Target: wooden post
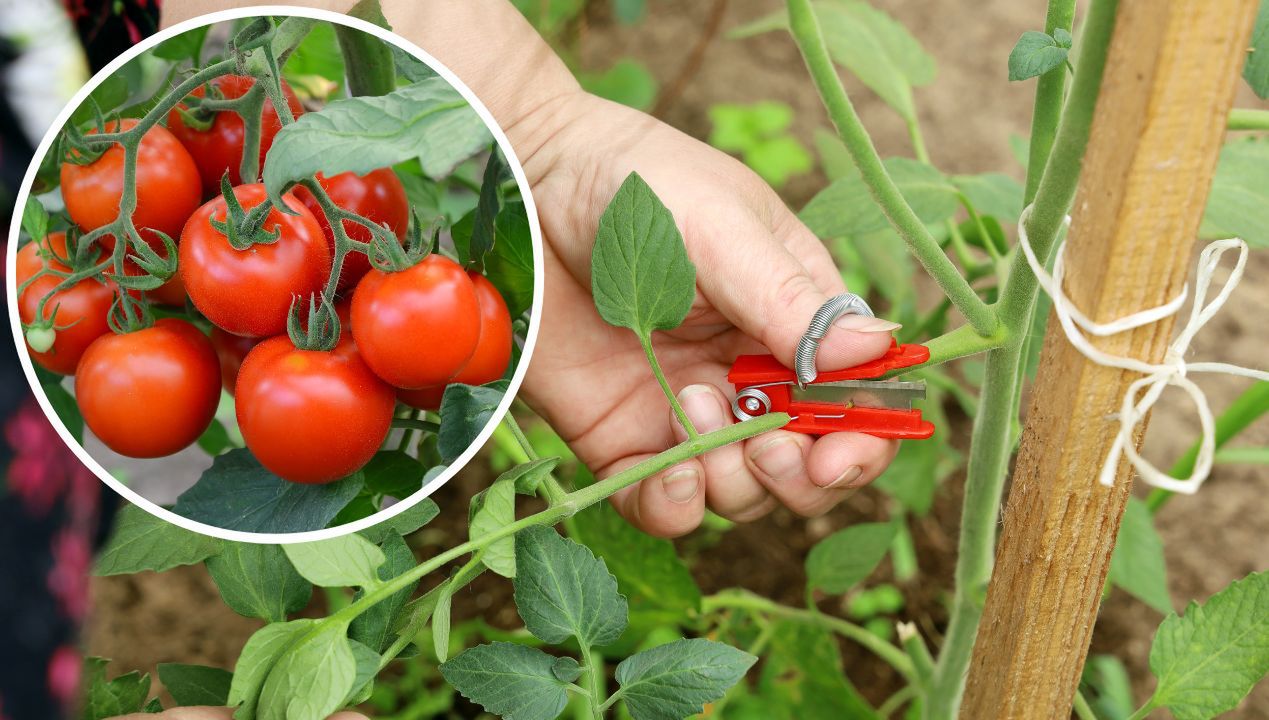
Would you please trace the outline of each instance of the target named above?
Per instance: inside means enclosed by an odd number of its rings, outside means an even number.
[[[1192,253],[1257,6],[1257,0],[1121,0],[1073,213],[1073,224],[1066,251],[1066,293],[1094,320],[1105,321],[1165,302],[1180,292],[1193,261]],[[1069,344],[1056,320],[1050,320],[1003,525],[960,718],[1069,718],[1096,617],[1118,526],[1131,486],[1130,465],[1121,462],[1114,489],[1101,486],[1096,479],[1119,426],[1114,418],[1127,386],[1140,375],[1093,365]],[[1167,321],[1096,342],[1105,351],[1160,361],[1171,338],[1173,322]]]

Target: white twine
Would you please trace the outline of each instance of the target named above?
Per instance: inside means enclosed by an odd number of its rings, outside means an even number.
[[[1249,250],[1243,239],[1235,238],[1213,241],[1202,251],[1198,266],[1195,295],[1189,319],[1168,349],[1161,364],[1153,364],[1136,358],[1111,354],[1094,347],[1084,333],[1103,338],[1153,323],[1179,313],[1188,293],[1188,284],[1176,298],[1167,303],[1105,323],[1094,322],[1075,306],[1062,290],[1065,239],[1058,240],[1051,276],[1031,248],[1025,226],[1033,208],[1029,205],[1023,212],[1018,224],[1019,243],[1042,289],[1052,298],[1054,310],[1069,341],[1088,359],[1100,365],[1138,372],[1146,376],[1133,382],[1126,391],[1118,418],[1121,426],[1099,475],[1099,483],[1112,487],[1121,456],[1126,455],[1145,483],[1174,492],[1188,494],[1196,492],[1210,473],[1216,446],[1213,414],[1203,391],[1187,377],[1188,372],[1221,373],[1269,381],[1269,372],[1218,362],[1187,362],[1184,357],[1195,335],[1222,307],[1242,277]],[[1169,385],[1181,388],[1191,397],[1198,414],[1202,435],[1195,466],[1189,478],[1181,479],[1162,472],[1139,454],[1133,441],[1134,430]],[[1205,302],[1213,276],[1225,251],[1239,249],[1238,260],[1222,288],[1210,302]],[[1069,227],[1070,219],[1067,215],[1063,225]]]

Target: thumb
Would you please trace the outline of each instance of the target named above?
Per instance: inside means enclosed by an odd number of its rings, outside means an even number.
[[[803,264],[754,217],[739,216],[731,219],[732,226],[720,229],[743,241],[699,243],[694,249],[697,255],[698,285],[709,302],[739,329],[765,346],[787,367],[792,368],[798,343],[815,313],[832,295],[843,291],[845,287],[823,288],[815,282]],[[826,371],[854,366],[881,356],[891,344],[891,332],[901,326],[888,320],[860,315],[844,315],[836,321],[820,343],[816,368]],[[810,259],[831,263],[824,251],[824,256]]]

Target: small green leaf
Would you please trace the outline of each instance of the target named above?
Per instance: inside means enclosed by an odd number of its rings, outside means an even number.
[[[264,180],[271,197],[277,198],[290,183],[319,172],[329,176],[349,171],[362,174],[418,157],[425,172],[433,178],[447,176],[456,165],[490,143],[491,137],[488,128],[457,91],[441,77],[415,83],[383,96],[349,98],[335,101],[318,111],[305,113],[278,133],[269,152],[264,171]]]
[[[573,657],[556,657],[552,666],[552,673],[560,682],[570,683],[574,682],[580,677],[582,670],[580,665]]]
[[[1172,613],[1165,619],[1156,633],[1150,652],[1149,667],[1159,680],[1150,705],[1168,707],[1178,720],[1206,720],[1234,708],[1269,670],[1269,572],[1258,572],[1234,582],[1210,598],[1204,606],[1191,601],[1182,618]]]
[[[382,652],[396,639],[392,630],[399,621],[418,583],[415,582],[369,608],[352,621],[349,632],[350,638],[364,644],[377,652]],[[378,576],[380,580],[386,582],[414,568],[417,562],[413,552],[399,533],[389,531],[382,542],[381,549],[386,557],[385,563],[379,567]]]
[[[400,499],[408,497],[421,488],[422,480],[427,468],[416,459],[405,452],[397,450],[386,450],[376,453],[361,471],[366,489],[374,493]]]
[[[234,444],[225,427],[219,420],[213,419],[206,431],[197,440],[199,447],[212,456],[217,456],[233,448]]]
[[[798,215],[818,237],[827,238],[858,235],[891,227],[875,201],[857,170],[834,182],[813,198]],[[942,173],[930,165],[906,158],[897,157],[884,160],[884,165],[901,192],[919,218],[928,225],[954,217],[959,205],[958,190]]]
[[[460,245],[456,243],[460,265],[482,267],[484,258],[496,245],[496,219],[502,209],[503,201],[502,183],[512,176],[510,169],[497,146],[495,144],[486,164],[480,188],[478,203],[473,215],[472,231],[468,242]]]
[[[227,704],[237,709],[234,715],[235,720],[255,720],[260,694],[268,676],[281,656],[313,628],[318,622],[310,619],[301,619],[283,623],[269,624],[259,630],[248,639],[241,652],[235,666]]]
[[[83,720],[101,720],[143,711],[149,693],[151,682],[150,676],[133,671],[106,681],[105,676],[107,661],[100,658],[90,657],[85,660],[84,674],[81,683],[84,688],[83,705],[81,716]]]
[[[409,535],[433,520],[439,513],[439,508],[431,498],[423,498],[418,502],[390,518],[360,531],[360,535],[375,543],[383,543],[391,534]],[[430,470],[425,476],[427,480],[431,474]]]
[[[732,685],[739,681],[757,660],[754,656],[724,644],[702,639],[685,639],[643,651],[624,660],[617,666],[615,675],[621,694],[634,720],[677,720],[701,712],[705,704],[720,699]]]
[[[806,559],[806,570],[809,586],[833,594],[844,593],[873,572],[888,550],[895,533],[895,526],[891,523],[865,523],[852,526],[834,533],[817,543],[811,550]]]
[[[1069,50],[1072,46],[1073,42],[1073,38],[1070,32],[1064,28],[1059,27],[1054,29],[1052,36],[1059,47]]]
[[[323,720],[339,709],[354,690],[357,677],[357,662],[346,634],[348,625],[326,620],[318,623],[283,652],[264,682],[259,698],[258,713],[266,720],[274,718],[289,720]]]
[[[567,682],[558,678],[554,672],[558,659],[538,649],[505,642],[496,642],[471,648],[440,666],[441,673],[462,695],[491,713],[510,720],[553,720],[561,714],[567,704]]]
[[[378,652],[355,640],[350,639],[349,644],[354,658],[356,671],[352,691],[341,705],[348,706],[356,706],[367,700],[373,687],[373,681],[378,673],[381,657]]]
[[[325,485],[310,485],[288,482],[265,470],[247,449],[239,448],[217,456],[195,485],[178,497],[173,512],[196,521],[224,529],[249,532],[284,533],[311,531],[325,528],[338,514],[340,510],[357,496],[364,482],[359,474]]]
[[[532,496],[536,495],[543,481],[554,469],[560,462],[560,457],[545,457],[517,465],[506,471],[499,476],[498,481],[512,482],[516,493],[521,495]]]
[[[174,61],[190,60],[194,65],[198,65],[206,36],[211,26],[203,24],[203,26],[180,33],[162,42],[153,49],[154,56],[163,59]]]
[[[452,584],[448,582],[441,586],[432,615],[432,627],[434,652],[439,662],[444,663],[448,658],[451,634],[451,618],[453,591]]]
[[[642,337],[649,337],[652,331],[673,329],[683,321],[695,297],[695,268],[688,258],[682,237],[670,212],[637,173],[630,173],[600,218],[592,258],[592,288],[596,306],[603,319],[612,325],[631,329]]]
[[[628,57],[618,60],[602,73],[581,73],[578,77],[579,82],[586,91],[594,95],[640,110],[649,110],[657,98],[658,83],[650,71],[641,63]]]
[[[1068,45],[1064,47],[1054,37],[1040,31],[1026,31],[1022,35],[1011,52],[1008,61],[1009,81],[1017,81],[1039,76],[1062,65],[1067,59],[1069,51],[1069,34],[1067,37]]]
[[[162,572],[177,566],[198,563],[219,552],[224,544],[221,540],[190,531],[165,521],[136,506],[126,505],[118,513],[112,533],[94,566],[94,575],[101,576],[131,574],[146,571]]]
[[[469,511],[469,539],[475,541],[501,529],[515,521],[515,498],[516,484],[514,478],[510,480],[499,478],[493,485],[472,498]],[[487,544],[480,554],[481,562],[492,571],[507,578],[514,578],[516,574],[515,539],[512,535]]]
[[[545,642],[557,644],[572,636],[587,646],[603,646],[614,642],[627,626],[627,600],[618,593],[616,580],[603,562],[586,547],[564,538],[550,528],[535,526],[522,531],[515,536],[516,575],[514,597],[517,608],[529,632]]]
[[[451,464],[474,444],[478,435],[482,432],[492,419],[495,411],[504,398],[509,383],[502,380],[480,386],[472,386],[454,382],[446,387],[441,404],[441,425],[438,435],[438,448],[445,464]]]
[[[1111,655],[1093,654],[1088,657],[1082,674],[1081,689],[1099,720],[1126,720],[1133,713],[1135,706],[1130,678],[1126,669],[1119,659]]]
[[[241,615],[263,619],[268,622],[280,622],[285,620],[288,614],[299,611],[307,605],[311,596],[312,587],[295,569],[280,546],[252,543],[226,542],[222,551],[206,561],[206,566],[226,605]]]
[[[43,383],[41,387],[58,417],[73,437],[82,444],[84,428],[84,421],[76,400],[60,382]]]
[[[373,587],[379,583],[378,569],[387,559],[382,550],[363,537],[355,533],[319,541],[289,544],[282,547],[297,571],[310,582],[321,587]]]
[[[177,705],[181,707],[198,706],[223,706],[227,704],[233,673],[221,668],[173,663],[159,663],[157,667],[157,673],[165,689],[171,694]]]
[[[21,221],[22,228],[33,241],[40,241],[48,234],[49,220],[48,211],[40,201],[32,195],[27,197]]]
[[[517,318],[532,306],[534,287],[534,260],[530,227],[525,207],[521,201],[507,203],[498,216],[495,225],[495,235],[498,239],[492,251],[485,259],[486,270],[489,278],[502,295],[508,306],[510,317]]]
[[[1243,76],[1257,96],[1263,99],[1269,99],[1269,3],[1262,0],[1253,29],[1249,51],[1243,72]]]
[[[1154,528],[1152,514],[1144,502],[1135,498],[1130,498],[1122,519],[1108,574],[1111,582],[1153,608],[1165,614],[1173,612],[1166,581],[1166,569],[1162,540]]]

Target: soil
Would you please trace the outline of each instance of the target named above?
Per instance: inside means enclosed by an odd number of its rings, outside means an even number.
[[[1021,172],[1009,149],[1008,137],[1029,132],[1031,85],[1005,82],[1005,59],[1019,34],[1042,23],[1044,2],[887,0],[875,2],[901,20],[939,61],[939,79],[915,96],[933,162],[947,172]],[[89,652],[117,659],[119,668],[152,669],[156,662],[180,660],[230,667],[244,641],[257,624],[234,615],[220,601],[206,573],[199,567],[94,581],[94,616],[87,643]],[[1248,572],[1269,569],[1269,516],[1262,499],[1269,473],[1263,466],[1219,466],[1199,495],[1176,498],[1158,514],[1157,526],[1165,544],[1172,600],[1179,610],[1192,599],[1202,600]],[[815,541],[846,525],[886,516],[883,495],[867,488],[824,517],[806,521],[782,511],[729,532],[723,542],[705,546],[692,536],[680,544],[705,592],[740,586],[788,604],[803,604],[803,558]],[[828,124],[791,40],[775,33],[741,41],[716,39],[677,103],[665,115],[666,121],[702,139],[709,133],[708,106],[776,99],[795,108],[794,133],[810,147],[813,130]],[[583,68],[599,72],[621,57],[637,58],[664,84],[674,78],[713,4],[649,0],[647,22],[625,27],[594,11],[580,30],[578,56]],[[928,517],[912,522],[921,567],[918,580],[902,586],[908,603],[902,619],[914,621],[935,646],[946,621],[946,590],[951,586],[963,473],[948,479]],[[1263,367],[1267,353],[1261,313],[1269,303],[1269,253],[1254,253],[1239,291],[1194,344],[1193,356]],[[1147,665],[1151,637],[1162,616],[1118,590],[1105,601],[1093,641],[1093,652],[1114,654],[1126,661],[1138,701],[1146,698],[1154,684]],[[477,463],[436,494],[444,514],[411,540],[422,557],[453,544],[465,534],[467,498],[489,482],[488,472]],[[1183,397],[1165,396],[1150,425],[1145,453],[1163,467],[1197,436],[1195,414]],[[910,154],[906,131],[893,113],[867,91],[848,79],[848,88],[883,155]],[[454,606],[504,628],[518,625],[507,582],[482,576]],[[856,645],[842,644],[843,658],[851,681],[875,704],[899,687],[894,673]],[[730,0],[722,32],[772,12],[781,4],[770,0]],[[1218,411],[1246,387],[1246,382],[1223,377],[1196,378]],[[791,207],[800,207],[825,181],[817,172],[793,180],[783,192]],[[1262,683],[1231,717],[1269,719],[1269,683]],[[1239,445],[1269,445],[1269,421],[1262,420],[1242,435]],[[968,441],[969,419],[954,416],[951,430],[959,446]],[[1239,105],[1266,107],[1244,91]],[[891,571],[886,563],[872,580],[889,581]],[[310,612],[320,612],[323,599],[318,595]]]

